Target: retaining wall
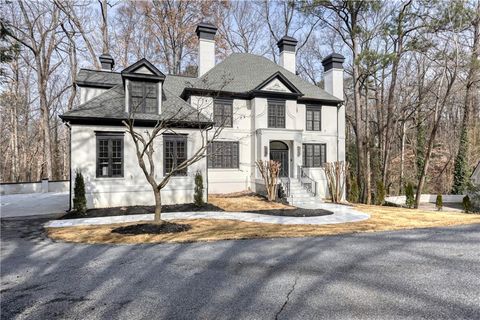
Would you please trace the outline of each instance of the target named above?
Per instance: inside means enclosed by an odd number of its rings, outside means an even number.
[[[65,192],[69,191],[69,180],[52,181],[46,180],[41,180],[43,181],[33,182],[9,183],[0,183],[0,195],[19,194],[39,193],[54,192]]]
[[[443,204],[444,203],[461,203],[465,195],[442,195]],[[396,204],[400,205],[404,205],[406,200],[406,196],[391,196],[385,198],[385,201]],[[435,194],[422,194],[420,198],[420,203],[435,203],[437,195]]]

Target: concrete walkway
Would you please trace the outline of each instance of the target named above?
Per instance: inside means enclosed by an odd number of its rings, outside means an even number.
[[[58,214],[64,214],[69,208],[69,192],[50,192],[48,193],[16,194],[8,195],[1,195],[0,198],[1,202],[0,209],[0,218],[6,218],[23,217],[32,216]]]
[[[306,224],[311,225],[320,225],[353,222],[364,220],[370,217],[368,214],[362,213],[355,210],[351,207],[342,205],[322,204],[322,209],[333,211],[332,215],[313,217],[300,217],[272,216],[260,214],[244,212],[229,212],[219,211],[197,212],[171,212],[162,214],[162,218],[166,220],[185,219],[207,219],[236,220],[249,222],[294,225]],[[105,217],[58,220],[53,220],[46,223],[45,227],[63,227],[87,225],[98,225],[153,220],[154,214],[143,214],[141,215],[132,215]]]

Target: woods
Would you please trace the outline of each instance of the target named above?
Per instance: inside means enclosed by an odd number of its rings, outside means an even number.
[[[55,0],[40,2],[21,1],[2,3],[0,56],[2,60],[0,101],[2,128],[0,144],[2,159],[0,170],[2,182],[36,181],[43,178],[69,179],[69,131],[57,116],[79,104],[79,98],[74,82],[79,68],[101,69],[98,56],[107,52],[116,60],[116,72],[144,57],[168,74],[196,76],[197,39],[193,30],[200,21],[208,21],[217,26],[217,64],[231,52],[250,52],[278,61],[276,43],[284,34],[298,39],[297,69],[301,77],[322,88],[322,59],[333,51],[345,55],[345,103],[347,115],[347,159],[349,163],[347,178],[348,200],[355,202],[373,203],[384,188],[387,195],[404,194],[406,185],[412,184],[418,193],[465,193],[469,176],[480,157],[480,0],[432,2],[418,0],[388,1],[256,1],[244,2],[222,1],[177,1],[119,2],[111,0],[74,2]]]

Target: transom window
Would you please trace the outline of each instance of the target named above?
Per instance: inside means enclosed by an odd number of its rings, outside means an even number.
[[[208,147],[208,155],[209,153],[208,162],[208,168],[239,168],[239,142],[219,141],[213,141]]]
[[[158,93],[158,83],[153,82],[137,81],[131,81],[129,91],[130,89],[130,109],[132,112],[151,113],[158,113],[158,103],[157,99]]]
[[[163,135],[164,147],[164,174],[170,173],[174,169],[184,162],[187,158],[187,135]],[[187,175],[187,167],[181,170],[174,173],[173,175],[178,176],[183,176]]]
[[[321,131],[321,111],[320,107],[307,107],[306,110],[306,130],[309,131]]]
[[[220,99],[215,99],[214,102],[214,121],[216,126],[232,127],[233,123],[232,119],[233,109],[233,102],[232,100]]]
[[[285,101],[279,100],[268,100],[268,127],[271,128],[285,128]]]
[[[323,166],[326,161],[326,144],[303,144],[303,167],[319,167]]]
[[[124,140],[123,133],[118,133],[98,132],[96,135],[97,142],[96,153],[96,177],[123,177],[123,142]]]

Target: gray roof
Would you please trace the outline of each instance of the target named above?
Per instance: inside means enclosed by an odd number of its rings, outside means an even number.
[[[115,85],[122,83],[122,77],[120,73],[116,72],[97,70],[84,69],[80,69],[80,71],[78,72],[76,81],[77,85],[82,86],[86,85],[89,86],[96,86],[98,85],[102,87],[112,87]]]
[[[275,73],[280,72],[303,94],[302,98],[313,99],[336,102],[342,101],[320,88],[310,83],[280,66],[267,58],[251,54],[243,53],[234,53],[227,58],[194,82],[192,87],[196,88],[214,90],[219,90],[236,93],[246,93],[253,90]]]
[[[118,84],[92,99],[78,106],[73,110],[65,112],[62,117],[66,119],[71,118],[94,118],[117,119],[128,119],[128,114],[125,110],[125,92],[123,84]],[[157,114],[135,113],[135,119],[144,120],[154,120],[168,119],[192,122],[211,122],[208,118],[198,112],[189,104],[178,96],[169,91],[168,89],[164,88],[162,98],[162,114]]]
[[[276,74],[280,73],[303,94],[301,99],[312,99],[335,103],[342,101],[329,94],[322,89],[308,82],[266,58],[251,54],[244,54],[234,53],[221,62],[200,78],[194,78],[182,76],[167,75],[164,81],[162,99],[162,115],[146,114],[139,113],[135,114],[135,119],[152,120],[167,119],[173,116],[179,120],[209,122],[208,118],[197,113],[198,112],[180,97],[186,88],[201,89],[246,94],[254,90],[261,84]],[[88,118],[127,119],[128,115],[125,111],[125,92],[121,73],[97,70],[81,69],[77,76],[77,85],[82,86],[102,87],[108,90],[70,111],[64,113],[63,118],[73,117]]]

